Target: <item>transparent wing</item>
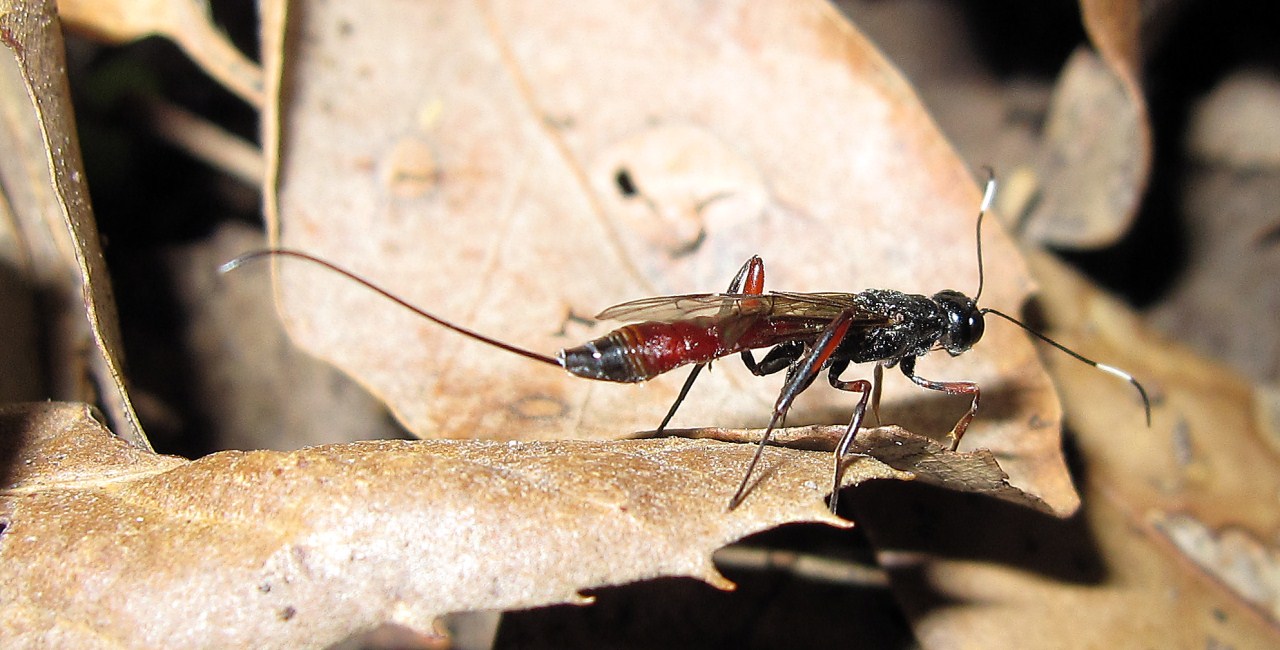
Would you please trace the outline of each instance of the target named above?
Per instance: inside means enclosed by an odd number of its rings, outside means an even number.
[[[842,312],[849,310],[855,311],[854,323],[869,322],[877,323],[886,321],[887,317],[882,314],[868,310],[866,302],[860,294],[838,293],[833,292],[821,293],[807,293],[773,292],[772,295],[776,296],[775,303],[782,315],[833,319]]]
[[[669,322],[703,316],[714,316],[724,314],[740,314],[745,309],[755,313],[766,313],[770,307],[764,296],[749,296],[734,294],[687,294],[671,296],[659,296],[630,301],[610,307],[599,313],[596,318],[602,320],[614,320],[628,322],[651,321]],[[749,297],[753,302],[743,304],[743,299]]]
[[[771,292],[763,294],[693,294],[653,297],[623,303],[606,309],[597,315],[597,319],[629,322],[650,321],[671,322],[699,317],[727,317],[748,316],[793,317],[824,320],[833,319],[844,310],[853,309],[862,311],[856,322],[877,323],[887,320],[882,316],[865,310],[857,294],[835,293],[793,293]]]

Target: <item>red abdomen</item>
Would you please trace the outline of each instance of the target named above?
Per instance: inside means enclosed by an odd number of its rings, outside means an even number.
[[[733,340],[725,340],[726,323],[724,319],[710,318],[693,318],[674,322],[651,321],[624,326],[585,344],[559,351],[558,359],[567,371],[576,376],[607,381],[630,383],[644,381],[683,365],[706,363],[720,357],[757,347],[766,347],[800,335],[814,333],[810,323],[797,330],[797,323],[763,320],[748,324],[735,323]]]

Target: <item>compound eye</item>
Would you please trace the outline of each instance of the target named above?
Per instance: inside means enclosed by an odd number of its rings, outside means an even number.
[[[968,337],[970,345],[976,344],[982,338],[985,328],[985,323],[984,318],[981,312],[974,310],[968,317]]]

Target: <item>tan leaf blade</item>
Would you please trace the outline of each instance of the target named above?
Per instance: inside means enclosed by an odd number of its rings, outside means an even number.
[[[14,444],[0,507],[0,561],[7,568],[0,580],[0,616],[7,642],[32,644],[58,638],[63,645],[111,643],[139,648],[184,645],[291,647],[325,645],[386,620],[428,631],[435,616],[452,611],[521,608],[560,602],[581,602],[579,590],[666,575],[693,576],[723,588],[730,586],[711,565],[711,553],[731,540],[791,521],[848,525],[827,512],[822,500],[829,471],[829,454],[770,448],[767,477],[738,509],[728,514],[724,507],[752,450],[749,446],[703,440],[671,439],[606,442],[386,441],[322,446],[295,452],[223,452],[192,462],[137,452],[95,424],[81,405],[55,403],[0,410],[0,438]],[[866,463],[857,479],[902,477],[887,467]]]
[[[1103,247],[1119,239],[1132,224],[1147,186],[1152,164],[1152,129],[1141,81],[1143,4],[1132,0],[1080,0],[1081,18],[1095,50],[1081,46],[1067,61],[1058,81],[1046,121],[1040,153],[1021,179],[1035,185],[1036,198],[1024,207],[1016,207],[1010,202],[1001,204],[1007,213],[1025,212],[1025,238],[1053,246],[1086,249]]]
[[[192,637],[214,645],[322,645],[388,620],[428,632],[435,617],[453,611],[516,609],[561,602],[581,602],[580,590],[661,576],[689,576],[730,588],[710,563],[712,551],[743,536],[792,521],[849,525],[827,513],[822,500],[830,473],[829,449],[841,431],[826,426],[783,430],[772,448],[743,505],[729,513],[724,506],[754,448],[704,439],[674,438],[612,442],[384,441],[322,446],[295,452],[223,452],[194,462],[142,452],[110,436],[79,405],[55,403],[0,409],[0,432],[13,446],[0,509],[0,560],[13,569],[0,578],[6,637],[34,642],[64,634],[75,640],[153,647]],[[882,458],[900,470],[866,457],[850,461],[844,485],[885,478],[917,479],[1046,509],[1041,502],[1010,487],[988,453],[954,454],[931,441],[888,427],[864,433],[855,450]],[[96,633],[82,638],[75,621],[96,620]],[[696,435],[733,439],[742,432],[708,430]],[[207,628],[182,613],[200,609]]]
[[[5,233],[24,246],[14,256],[14,266],[27,273],[26,281],[36,286],[53,285],[70,325],[61,322],[50,337],[68,340],[41,343],[55,349],[60,345],[76,351],[71,360],[55,360],[75,367],[56,369],[73,377],[58,377],[51,381],[59,398],[100,399],[119,434],[143,449],[151,448],[128,396],[123,369],[123,349],[114,299],[89,199],[66,73],[65,48],[53,2],[0,0],[0,57],[4,58],[0,75],[0,88],[5,106],[0,146],[12,160],[0,169],[5,189],[15,194],[17,233]],[[80,372],[91,375],[100,394],[88,396]],[[93,349],[93,354],[82,353],[80,348]]]
[[[877,462],[902,472],[901,478],[910,479],[960,492],[982,494],[1032,508],[1053,515],[1056,511],[1037,496],[1026,492],[1011,484],[1007,475],[989,450],[981,449],[971,452],[953,452],[939,442],[895,426],[886,426],[861,431],[850,447],[850,454],[865,454]],[[845,433],[845,426],[811,426],[780,430],[772,437],[775,444],[804,449],[833,450],[833,443]],[[698,429],[671,433],[696,438],[707,438],[735,442],[758,442],[760,432],[722,429]],[[866,476],[862,459],[856,456],[850,456],[845,484],[857,484],[873,476]]]
[[[974,219],[980,198],[977,184],[892,66],[828,4],[806,3],[640,3],[610,5],[517,2],[296,4],[263,50],[268,86],[265,145],[273,180],[265,198],[277,243],[330,259],[459,324],[547,355],[605,332],[582,318],[612,304],[652,295],[721,290],[746,257],[759,253],[768,263],[768,288],[791,291],[855,291],[879,287],[929,294],[945,288],[975,291]],[[407,427],[423,437],[618,439],[653,427],[676,395],[681,377],[663,376],[640,386],[601,385],[457,337],[331,273],[283,259],[278,268],[282,309],[291,334],[301,346],[343,368],[378,395]],[[1060,456],[1057,401],[1025,335],[1012,326],[992,325],[976,350],[957,359],[926,357],[919,368],[925,378],[972,380],[983,386],[990,414],[980,414],[964,445],[991,448],[1014,483],[1066,514],[1079,503]],[[734,369],[703,376],[674,422],[675,426],[761,427],[777,394],[777,383]],[[954,424],[962,407],[893,375],[884,391],[887,416],[914,431],[939,435]],[[1016,251],[994,226],[987,231],[985,305],[1015,311],[1030,287]],[[797,400],[791,422],[847,423],[852,404],[848,395],[818,385]]]

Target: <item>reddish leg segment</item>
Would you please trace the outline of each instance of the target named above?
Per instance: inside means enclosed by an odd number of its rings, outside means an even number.
[[[804,354],[791,367],[787,379],[775,404],[771,420],[743,477],[742,481],[727,507],[731,510],[741,503],[747,490],[751,477],[774,430],[780,425],[796,396],[812,384],[817,375],[840,345],[852,324],[854,315],[853,311],[844,311],[839,314],[826,328],[813,344],[805,349]]]
[[[907,357],[901,360],[901,368],[904,375],[914,383],[924,388],[953,395],[973,395],[969,411],[955,424],[950,433],[952,438],[951,451],[956,450],[969,425],[976,415],[979,406],[980,396],[980,390],[977,384],[972,382],[941,382],[929,380],[915,375],[915,368],[916,357]]]
[[[849,426],[837,445],[834,455],[833,485],[829,503],[830,511],[835,515],[839,496],[846,457],[851,455],[866,457],[862,453],[849,454],[848,450],[861,427],[870,397],[877,392],[879,382],[873,383],[866,380],[843,381],[838,378],[848,366],[847,362],[839,362],[831,367],[828,375],[831,386],[842,391],[861,393],[861,397],[853,413]]]

